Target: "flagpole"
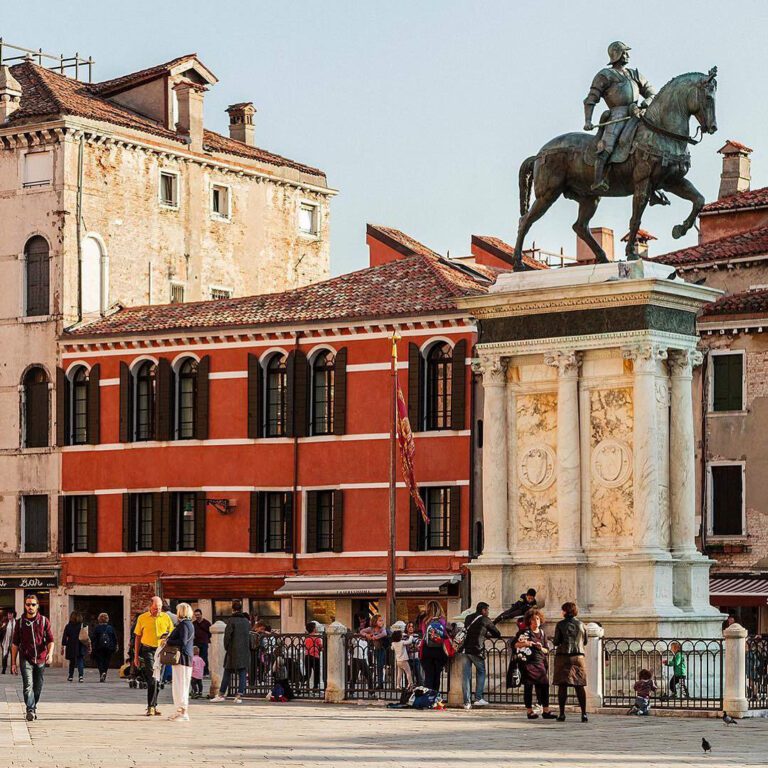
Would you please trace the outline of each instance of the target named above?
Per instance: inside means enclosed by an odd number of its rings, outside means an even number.
[[[391,362],[390,445],[389,503],[389,520],[388,565],[386,586],[387,592],[387,619],[390,626],[396,619],[395,568],[396,564],[396,467],[397,445],[397,423],[398,419],[397,400],[397,341],[401,338],[394,330],[391,339]]]

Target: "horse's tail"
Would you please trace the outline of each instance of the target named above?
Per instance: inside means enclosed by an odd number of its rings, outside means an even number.
[[[530,205],[530,200],[534,171],[534,164],[536,160],[536,156],[532,156],[524,160],[520,167],[519,172],[520,211],[522,217],[527,213]]]

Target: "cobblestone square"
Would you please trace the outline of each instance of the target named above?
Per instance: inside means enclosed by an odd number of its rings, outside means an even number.
[[[126,683],[115,680],[99,685],[94,672],[88,669],[85,683],[68,683],[61,670],[49,670],[38,722],[25,723],[18,678],[2,677],[4,711],[0,728],[0,766],[145,768],[193,766],[290,766],[347,765],[363,768],[378,766],[547,766],[603,768],[646,765],[683,766],[765,765],[768,719],[745,720],[729,728],[716,718],[631,717],[616,715],[592,715],[589,724],[581,724],[574,714],[565,723],[528,721],[521,710],[429,711],[388,710],[378,705],[328,705],[321,703],[271,704],[261,701],[212,705],[206,700],[192,702],[190,723],[171,723],[164,717],[172,713],[169,686],[159,695],[163,718],[144,718],[144,691],[129,689]],[[712,756],[704,756],[700,744],[703,735],[713,744]]]

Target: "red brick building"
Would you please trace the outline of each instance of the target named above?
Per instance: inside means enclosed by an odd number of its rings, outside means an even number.
[[[185,304],[127,308],[63,335],[57,385],[62,463],[61,525],[63,574],[58,611],[108,609],[124,626],[152,592],[197,603],[213,618],[226,613],[231,597],[247,599],[249,610],[288,630],[300,629],[308,619],[352,623],[354,614],[367,613],[371,602],[384,611],[388,500],[390,408],[390,336],[399,332],[399,382],[408,400],[416,444],[416,474],[431,515],[430,526],[423,525],[401,481],[397,491],[398,616],[413,616],[428,597],[439,597],[450,611],[460,608],[464,565],[482,532],[473,524],[472,471],[474,391],[469,363],[475,338],[473,320],[455,307],[457,298],[485,291],[505,264],[498,242],[475,238],[472,259],[447,260],[394,229],[368,226],[368,239],[373,267],[284,293]]]

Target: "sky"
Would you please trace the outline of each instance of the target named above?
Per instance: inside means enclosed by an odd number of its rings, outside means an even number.
[[[487,0],[253,0],[236,3],[186,0],[182,3],[38,0],[32,5],[0,0],[0,38],[25,47],[91,56],[96,60],[94,80],[103,80],[195,52],[220,80],[205,96],[206,127],[227,134],[226,105],[251,100],[255,105],[257,145],[324,170],[339,195],[333,199],[331,218],[331,270],[333,275],[367,266],[365,227],[368,222],[399,228],[442,254],[467,255],[472,234],[493,235],[514,243],[519,213],[517,174],[520,163],[555,135],[583,128],[583,100],[595,73],[607,63],[606,46],[617,38],[632,46],[632,62],[658,89],[676,74],[718,67],[718,132],[692,148],[690,179],[710,201],[717,197],[721,158],[716,152],[729,137],[751,146],[753,187],[768,185],[768,101],[763,77],[768,73],[768,4],[765,0],[604,2]],[[575,255],[576,203],[560,199],[532,229],[526,244]],[[695,229],[682,240],[672,240],[671,227],[688,216],[689,204],[674,197],[671,207],[647,209],[642,226],[658,237],[651,255],[696,243]],[[615,229],[617,240],[628,230],[631,200],[604,200],[591,224]]]

